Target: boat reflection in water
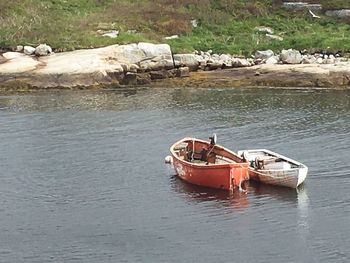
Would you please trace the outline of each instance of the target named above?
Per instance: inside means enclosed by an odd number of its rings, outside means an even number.
[[[255,197],[261,198],[265,197],[271,200],[276,200],[283,203],[287,202],[291,204],[297,208],[297,230],[302,240],[306,240],[309,233],[309,222],[308,224],[309,216],[309,198],[307,194],[307,190],[304,184],[295,189],[281,186],[276,186],[264,184],[254,181],[249,181],[249,189],[253,192]]]
[[[249,205],[247,194],[245,192],[235,191],[227,191],[219,189],[205,187],[192,184],[185,182],[175,175],[171,177],[171,186],[174,191],[184,197],[188,200],[192,202],[202,203],[207,202],[212,202],[213,205],[218,206],[227,207],[231,207],[235,209],[246,209]],[[244,187],[246,185],[241,185]]]
[[[200,203],[205,202],[211,202],[215,206],[219,205],[223,207],[230,207],[236,210],[242,210],[247,209],[250,205],[254,205],[257,199],[276,200],[282,202],[288,202],[294,204],[298,207],[298,213],[303,225],[307,224],[306,222],[308,205],[309,201],[305,187],[303,185],[296,189],[263,184],[253,181],[245,181],[243,187],[247,192],[233,191],[226,191],[199,186],[188,183],[182,180],[175,175],[171,176],[171,184],[172,190],[184,197],[191,202],[196,202]]]
[[[265,184],[254,181],[249,181],[249,187],[250,191],[254,193],[254,195],[259,196],[264,196],[269,197],[273,199],[295,203],[298,203],[304,199],[307,198],[306,190],[304,185],[302,185],[295,189],[296,188],[289,188],[281,186],[277,186]]]

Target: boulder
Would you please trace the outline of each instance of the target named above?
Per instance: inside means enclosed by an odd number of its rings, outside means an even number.
[[[162,56],[167,56],[171,57],[172,55],[172,53],[169,45],[167,44],[155,44],[149,43],[141,42],[137,44],[137,47],[143,52],[145,56],[149,58],[153,57]]]
[[[189,69],[188,67],[180,67],[178,70],[177,74],[175,75],[178,77],[182,77],[180,78],[184,77],[188,77],[190,76]]]
[[[231,55],[227,54],[221,54],[220,56],[219,54],[219,59],[223,61],[228,61],[232,60],[232,59]]]
[[[317,61],[316,57],[311,55],[307,55],[303,56],[301,63],[304,64],[315,64]]]
[[[160,56],[152,59],[147,59],[142,61],[138,63],[140,68],[144,71],[156,71],[164,69],[170,69],[174,67],[173,62],[172,60],[167,59],[167,57]]]
[[[223,69],[224,68],[231,68],[232,66],[232,56],[228,54],[221,54],[219,57],[219,61]]]
[[[23,48],[24,54],[29,55],[33,55],[35,53],[36,49],[34,47],[28,46],[24,46],[24,50]]]
[[[112,38],[117,38],[119,34],[119,31],[117,30],[112,30],[107,32],[106,32],[102,34],[102,36]]]
[[[281,61],[285,64],[300,64],[302,60],[302,56],[300,52],[297,50],[291,49],[287,49],[289,50],[282,50],[280,57]]]
[[[323,59],[320,57],[319,56],[316,60],[317,65],[318,64],[322,64],[323,63]]]
[[[214,61],[216,61],[220,59],[220,55],[216,54],[212,54],[211,57]]]
[[[341,18],[345,18],[350,17],[350,9],[343,9],[339,10],[329,10],[324,13],[328,16],[331,16]]]
[[[247,59],[235,58],[234,58],[232,63],[233,65],[233,67],[247,67],[251,66],[251,64]]]
[[[121,84],[126,85],[137,85],[138,83],[137,79],[137,75],[136,73],[128,72],[127,72],[124,77],[121,83]]]
[[[257,26],[259,27],[255,27],[255,30],[259,32],[264,33],[272,34],[274,33],[273,29],[272,29],[269,27],[261,26]]]
[[[256,59],[267,59],[273,56],[274,56],[274,52],[271,50],[266,50],[264,51],[256,51],[254,55]]]
[[[162,44],[142,43],[137,44],[120,45],[120,46],[116,45],[112,56],[120,62],[125,63],[136,64],[142,62],[140,61],[155,59],[158,57],[158,60],[166,59],[172,61],[172,55],[170,47],[168,44]]]
[[[253,63],[254,61],[254,65],[259,65],[264,63],[265,61],[265,60],[258,58],[260,59],[254,59]]]
[[[142,74],[137,74],[137,84],[140,85],[147,85],[151,83],[151,77],[149,73],[140,73]]]
[[[165,40],[170,40],[179,38],[179,36],[177,35],[174,35],[170,36],[164,37]]]
[[[253,58],[248,58],[246,59],[250,66],[251,66],[255,65],[254,60]]]
[[[20,58],[24,56],[23,54],[16,52],[5,52],[7,53],[3,53],[1,57],[2,57],[7,60],[10,60]]]
[[[309,4],[307,5],[307,9],[313,11],[321,11],[322,9],[322,5],[320,4],[316,4],[317,3],[313,4]]]
[[[150,72],[150,76],[152,80],[163,79],[165,79],[169,77],[169,74],[167,70],[161,70],[157,71],[152,71]]]
[[[18,47],[17,45],[14,51],[17,52],[22,52],[24,48],[22,45],[18,45]]]
[[[52,53],[52,49],[49,45],[43,44],[41,44],[35,48],[35,55],[38,56],[46,56]]]
[[[278,64],[279,60],[279,57],[277,56],[272,56],[268,58],[265,63],[268,64],[272,65],[277,64]]]
[[[320,4],[310,4],[306,2],[283,2],[282,6],[287,9],[297,10],[301,10],[308,9],[308,10],[317,11],[322,9],[322,5]]]
[[[179,69],[175,68],[171,69],[167,71],[168,73],[168,78],[173,78],[177,76],[178,72]]]
[[[282,6],[287,9],[291,9],[298,10],[302,9],[307,8],[308,3],[302,2],[283,2]]]
[[[197,56],[199,55],[191,54],[175,54],[174,57],[175,66],[187,67],[192,71],[193,71],[197,70],[199,66],[199,61],[197,60]]]
[[[215,61],[208,62],[206,68],[206,69],[211,70],[215,70],[221,68],[222,68],[223,64],[219,61],[217,60],[213,60]]]
[[[111,53],[111,57],[116,58],[119,62],[124,63],[128,63],[135,64],[141,61],[142,60],[146,59],[146,55],[143,51],[139,49],[137,44],[128,44],[126,45],[118,45],[114,46],[114,51],[112,55]]]
[[[21,74],[26,72],[30,72],[36,69],[40,64],[40,62],[32,56],[29,56],[25,54],[17,52],[7,52],[3,54],[2,55],[3,59],[1,59],[0,68],[0,75],[3,74],[15,74],[19,73]]]

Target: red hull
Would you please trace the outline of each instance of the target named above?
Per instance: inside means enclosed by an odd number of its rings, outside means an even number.
[[[182,157],[181,150],[176,151],[176,147],[182,144],[190,144],[193,149],[193,141],[197,151],[202,148],[208,147],[210,146],[208,142],[192,138],[186,138],[181,140],[173,145],[170,150],[173,158],[173,165],[177,175],[182,179],[190,183],[203,186],[221,189],[232,190],[237,187],[240,187],[242,181],[249,179],[248,171],[249,163],[243,161],[238,155],[223,147],[218,145],[214,146],[213,152],[218,160],[226,160],[219,163],[204,163],[206,162],[194,163],[189,161]]]

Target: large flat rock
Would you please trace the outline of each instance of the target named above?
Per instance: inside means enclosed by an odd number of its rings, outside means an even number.
[[[212,71],[203,71],[193,72],[189,78],[179,79],[171,79],[165,80],[161,83],[153,83],[157,86],[162,85],[178,87],[209,87],[213,88],[218,87],[250,87],[254,86],[263,87],[284,87],[321,88],[350,89],[350,64],[346,62],[335,64],[320,64],[276,65],[270,65],[264,64],[252,67],[244,68],[237,68]]]
[[[118,84],[125,70],[136,63],[149,59],[150,60],[159,57],[163,59],[171,59],[171,51],[169,45],[165,44],[137,43],[139,44],[119,45],[114,45],[101,48],[81,50],[54,54],[41,57],[31,56],[16,52],[8,52],[3,54],[0,65],[0,86],[23,83],[21,84],[41,88],[66,87],[70,88],[83,86],[85,87],[109,84]]]

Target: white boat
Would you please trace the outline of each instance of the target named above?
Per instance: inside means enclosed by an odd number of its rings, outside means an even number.
[[[297,161],[291,159],[280,154],[264,149],[258,149],[256,150],[246,150],[238,151],[238,155],[242,156],[244,159],[250,163],[249,169],[249,173],[250,179],[262,182],[263,183],[274,185],[296,188],[303,183],[306,178],[308,170],[308,167],[301,163]]]

